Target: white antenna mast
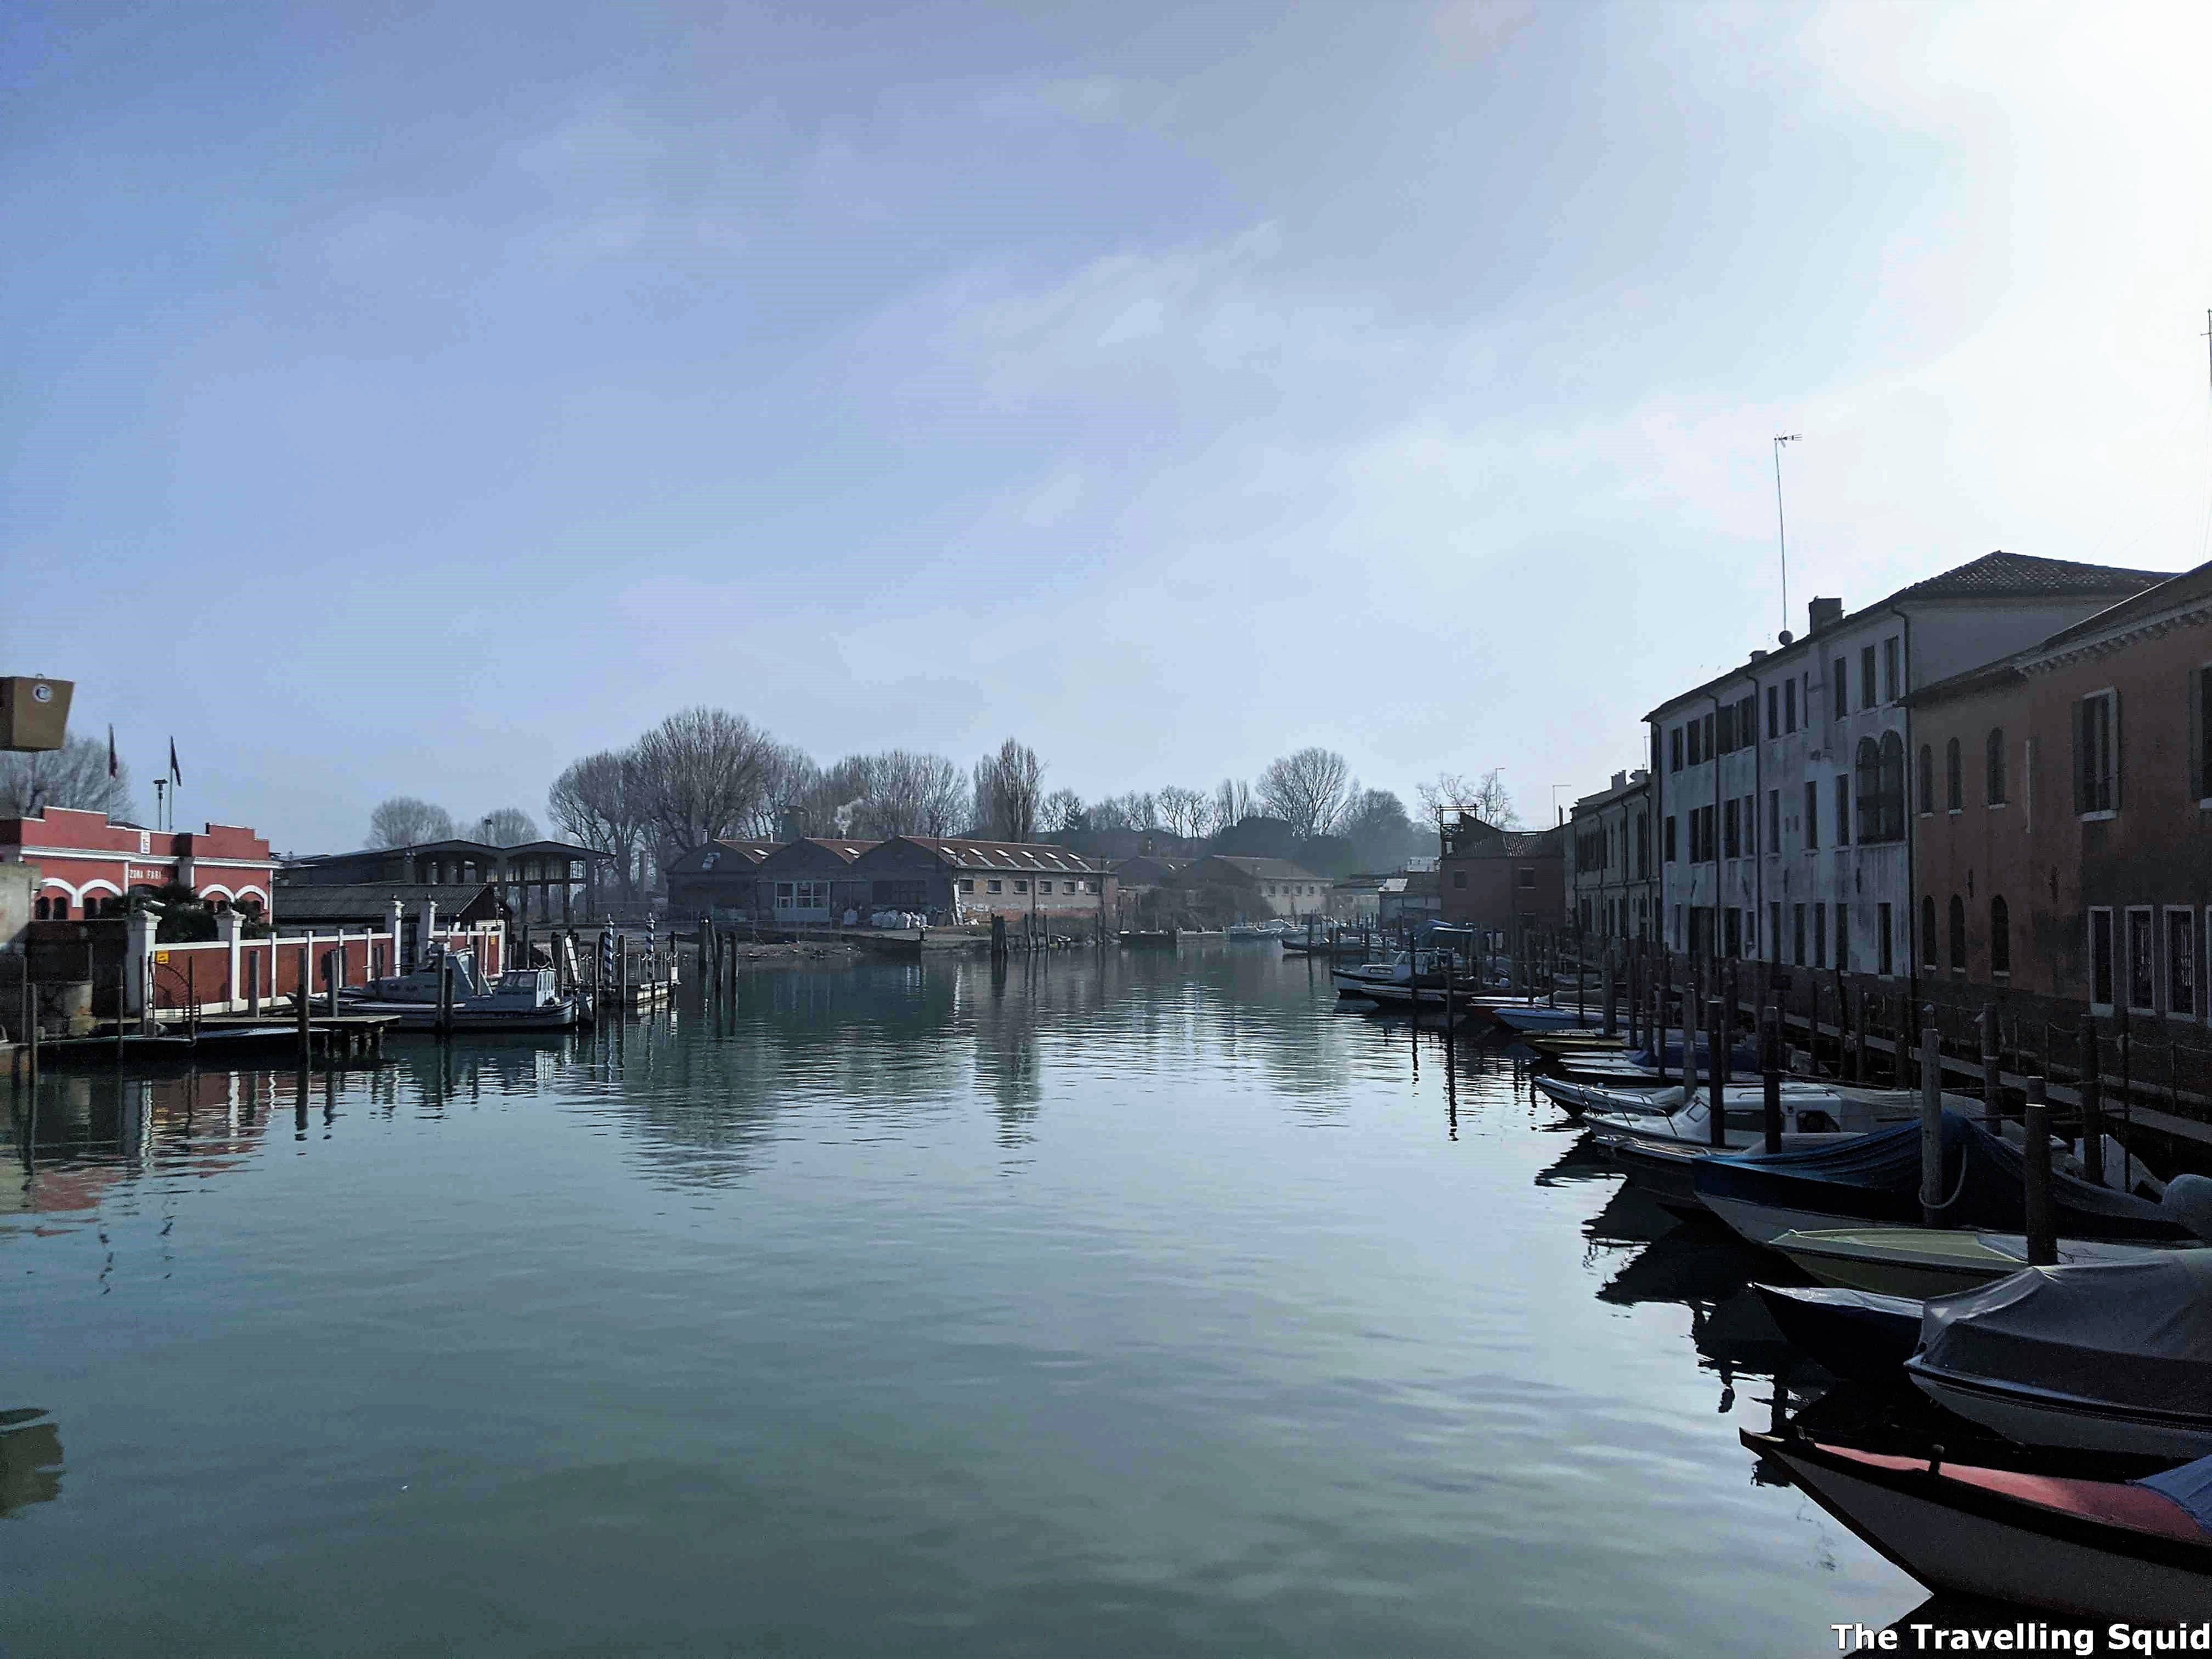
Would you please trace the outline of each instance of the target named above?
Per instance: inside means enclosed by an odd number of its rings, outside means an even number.
[[[1782,622],[1784,630],[1787,632],[1790,618],[1787,585],[1786,526],[1784,520],[1781,461],[1783,446],[1790,442],[1802,441],[1802,434],[1776,434],[1773,440],[1777,495],[1778,532],[1780,556]]]

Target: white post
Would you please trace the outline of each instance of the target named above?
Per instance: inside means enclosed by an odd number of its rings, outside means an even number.
[[[127,929],[125,988],[126,1006],[123,1012],[144,1017],[150,1013],[153,1004],[149,995],[159,911],[149,908],[132,913],[128,920]]]
[[[389,901],[387,919],[392,944],[387,970],[395,976],[404,970],[400,957],[404,921],[404,902],[395,896]]]
[[[425,900],[419,906],[416,959],[418,966],[427,963],[429,957],[433,935],[436,926],[437,907],[435,900]]]
[[[235,908],[229,908],[218,913],[216,918],[219,942],[225,946],[228,963],[227,992],[224,1006],[227,1012],[237,1009],[241,994],[241,942],[244,917]]]

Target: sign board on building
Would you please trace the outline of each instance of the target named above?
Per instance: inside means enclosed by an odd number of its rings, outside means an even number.
[[[0,677],[0,749],[14,751],[57,750],[64,745],[73,683],[40,677]]]

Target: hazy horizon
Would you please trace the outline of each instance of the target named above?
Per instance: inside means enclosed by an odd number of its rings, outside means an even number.
[[[175,821],[249,823],[287,850],[358,847],[379,799],[417,794],[465,816],[517,805],[539,819],[560,768],[696,702],[729,708],[820,758],[899,746],[970,762],[1013,734],[1083,797],[1253,777],[1276,755],[1321,744],[1412,805],[1418,780],[1498,768],[1529,822],[1639,762],[1641,713],[1773,639],[1781,614],[1771,436],[1786,431],[1790,628],[1816,593],[1859,605],[1992,550],[2176,571],[2212,556],[2212,419],[2204,332],[2212,292],[2212,141],[2196,87],[2212,14],[2179,6],[1548,7],[1494,2],[1304,11],[1188,6],[1080,15],[951,8],[514,7],[362,18],[268,6],[187,12],[29,4],[9,18],[5,408],[9,667],[76,680],[75,734],[117,737],[146,812],[173,734],[186,777]]]

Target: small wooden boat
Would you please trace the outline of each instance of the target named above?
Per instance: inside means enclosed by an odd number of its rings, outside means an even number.
[[[1918,1345],[1923,1305],[1920,1299],[1832,1286],[1792,1287],[1753,1283],[1752,1286],[1784,1334],[1795,1345],[1836,1375],[1867,1382],[1902,1382],[1904,1364]]]
[[[2097,1620],[2123,1620],[2134,1627],[2204,1620],[2212,1599],[2212,1462],[2200,1462],[2145,1480],[2124,1482],[2062,1478],[1880,1454],[1746,1430],[1740,1432],[1745,1446],[1787,1469],[1795,1483],[1880,1553],[1928,1586]]]
[[[1909,1227],[1869,1227],[1784,1231],[1769,1245],[1822,1284],[1922,1299],[1975,1289],[2008,1277],[2029,1265],[2026,1237],[2021,1234]],[[2057,1261],[2064,1265],[2126,1261],[2190,1245],[2156,1246],[2068,1239],[2057,1241]]]
[[[195,1046],[191,1036],[183,1033],[143,1036],[127,1032],[119,1042],[114,1035],[69,1037],[41,1036],[37,1051],[41,1066],[110,1066],[115,1063],[119,1054],[125,1063],[189,1059]]]
[[[1579,1012],[1572,1006],[1553,1006],[1540,1004],[1499,1005],[1490,1008],[1491,1017],[1498,1023],[1516,1031],[1531,1032],[1576,1029],[1594,1029],[1602,1025],[1602,1009],[1591,1007]]]

